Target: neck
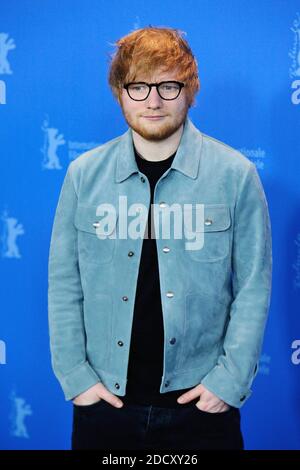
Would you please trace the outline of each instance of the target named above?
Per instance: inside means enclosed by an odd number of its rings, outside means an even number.
[[[134,145],[138,154],[147,160],[152,161],[160,161],[164,160],[174,153],[175,153],[179,145],[183,130],[183,123],[180,128],[173,134],[169,137],[161,141],[150,141],[145,139],[140,135],[132,129],[132,133]]]

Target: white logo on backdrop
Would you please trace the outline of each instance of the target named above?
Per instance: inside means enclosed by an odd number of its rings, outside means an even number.
[[[2,80],[0,80],[0,105],[6,104],[6,85],[4,81]]]
[[[266,152],[259,147],[258,149],[252,149],[242,148],[238,150],[242,153],[255,164],[258,169],[264,169],[265,166]]]
[[[63,167],[57,153],[58,151],[58,147],[66,144],[69,160],[74,160],[81,154],[95,147],[100,146],[100,142],[88,142],[66,141],[63,134],[59,134],[58,128],[50,127],[49,124],[49,120],[48,115],[45,119],[41,128],[44,133],[44,140],[43,147],[40,149],[44,157],[42,164],[43,169],[62,169]]]
[[[33,414],[32,412],[31,405],[27,404],[25,399],[16,395],[15,390],[11,394],[12,407],[12,411],[10,415],[11,428],[10,435],[17,437],[30,438],[25,424],[25,418]]]
[[[289,51],[289,56],[292,60],[292,64],[290,68],[290,76],[291,78],[298,77],[300,78],[300,17],[299,13],[297,13],[297,17],[293,22],[293,26],[289,29],[294,33],[294,37],[293,46],[290,52]]]
[[[2,340],[0,340],[0,365],[6,364],[6,343]]]
[[[136,19],[133,26],[133,29],[136,30],[141,28],[140,24],[140,20],[139,16],[136,16]]]
[[[44,133],[44,144],[41,150],[44,156],[43,162],[42,164],[43,168],[48,169],[61,169],[62,167],[60,163],[59,158],[57,152],[58,147],[65,144],[65,142],[63,134],[58,134],[58,129],[51,127],[49,127],[49,123],[48,119],[45,119],[42,126],[42,129]]]
[[[100,146],[100,142],[84,142],[68,141],[68,148],[69,160],[74,160],[83,153],[89,150],[98,146]]]
[[[295,240],[296,248],[296,258],[294,263],[293,266],[292,266],[295,271],[294,286],[295,289],[299,289],[300,287],[300,234],[299,232]]]
[[[16,46],[13,39],[12,38],[8,39],[9,35],[6,33],[1,32],[3,33],[0,33],[0,74],[10,74],[14,73],[12,71],[9,63],[7,57],[9,51],[16,48]]]
[[[8,216],[7,210],[2,214],[2,219],[4,223],[3,233],[1,238],[2,240],[2,257],[13,258],[21,258],[21,256],[17,244],[17,237],[24,234],[24,229],[22,224],[18,223],[18,218]]]
[[[293,45],[288,55],[292,60],[292,64],[289,70],[290,77],[295,80],[292,82],[291,87],[294,90],[291,96],[292,103],[296,105],[300,104],[300,14],[297,12],[296,18],[293,22],[292,28],[290,28],[294,35]]]

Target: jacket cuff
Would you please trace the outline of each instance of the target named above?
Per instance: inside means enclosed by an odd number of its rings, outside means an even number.
[[[101,382],[99,377],[87,361],[74,368],[74,369],[66,375],[60,378],[60,383],[64,393],[66,400],[71,400],[81,393],[82,393],[97,383]]]
[[[201,384],[203,385],[211,392],[226,403],[234,407],[239,408],[243,406],[243,405],[252,393],[251,389],[246,387],[238,386],[232,377],[225,368],[221,365],[217,365],[201,380]]]

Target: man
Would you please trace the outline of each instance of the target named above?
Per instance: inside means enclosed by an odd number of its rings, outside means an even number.
[[[200,132],[187,115],[199,88],[197,63],[187,43],[176,29],[148,27],[133,32],[119,40],[110,66],[109,83],[120,105],[129,128],[123,135],[83,154],[70,164],[63,184],[55,216],[49,253],[49,325],[53,369],[63,389],[66,399],[73,402],[72,449],[244,449],[240,423],[240,408],[251,395],[250,385],[256,375],[270,300],[272,263],[270,222],[266,198],[255,166],[236,150]],[[180,238],[173,233],[180,227],[184,233]],[[160,236],[166,225],[169,229],[169,236]]]

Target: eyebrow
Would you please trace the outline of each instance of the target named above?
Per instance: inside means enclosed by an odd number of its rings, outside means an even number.
[[[138,79],[140,80],[135,79],[134,82],[140,83],[138,82],[151,83],[158,83],[166,81],[179,81],[178,79],[174,78],[167,78],[165,79],[157,80],[156,82],[148,81],[144,79]]]

